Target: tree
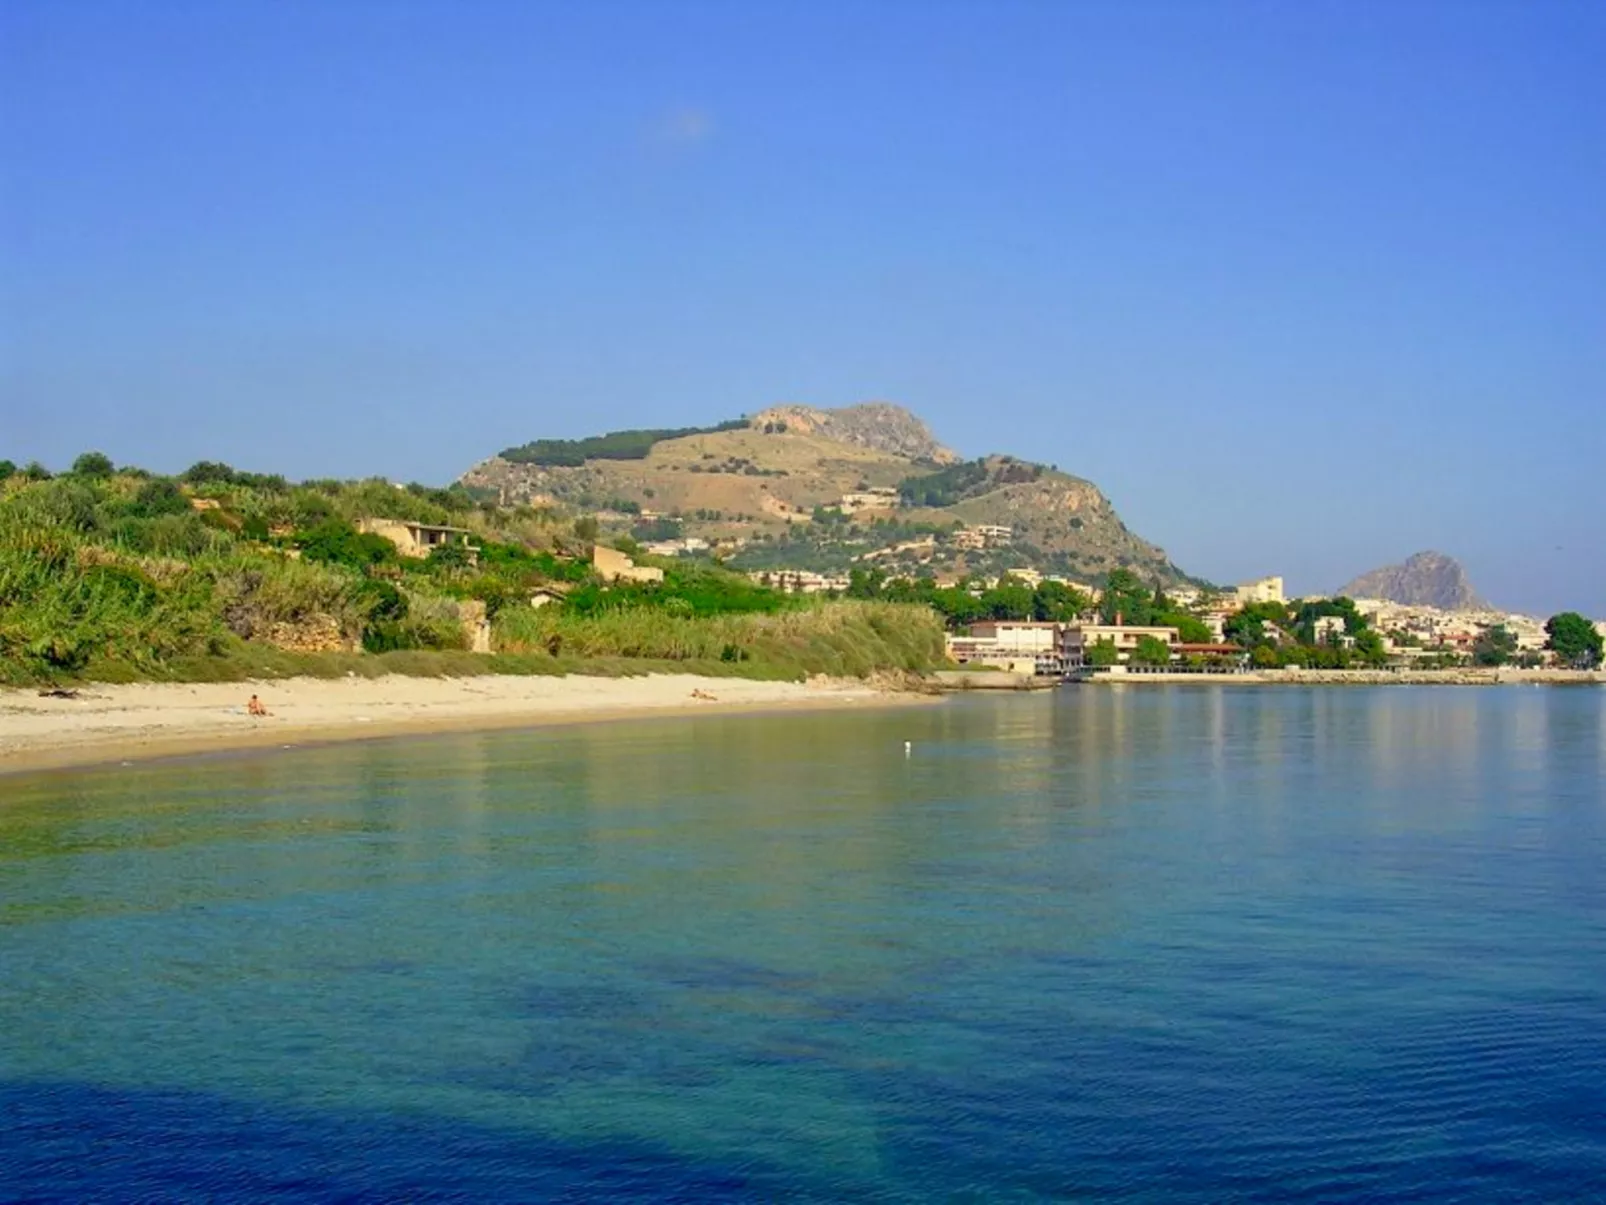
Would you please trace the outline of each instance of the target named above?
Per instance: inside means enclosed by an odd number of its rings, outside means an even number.
[[[1590,620],[1575,611],[1554,615],[1545,625],[1548,638],[1546,647],[1555,653],[1558,659],[1565,664],[1577,668],[1593,668],[1599,665],[1602,659],[1603,646],[1606,642]]]
[[[1033,594],[1033,619],[1046,622],[1072,622],[1090,606],[1090,599],[1083,593],[1061,582],[1053,581],[1042,581]]]
[[[933,604],[946,618],[951,627],[962,627],[984,618],[986,613],[981,600],[963,589],[955,587],[937,591],[932,600]]]
[[[1355,638],[1355,653],[1362,661],[1371,666],[1376,667],[1384,665],[1388,659],[1388,654],[1384,646],[1383,639],[1377,632],[1367,629],[1357,634]]]
[[[132,517],[151,518],[169,514],[188,514],[191,510],[191,504],[171,479],[153,478],[142,485],[127,511]]]
[[[1176,627],[1181,642],[1203,644],[1213,642],[1213,634],[1208,626],[1195,616],[1183,611],[1170,611],[1152,616],[1151,621],[1158,626]]]
[[[1481,666],[1498,666],[1506,664],[1512,659],[1517,650],[1517,641],[1515,635],[1508,630],[1504,624],[1497,624],[1481,632],[1473,647],[1473,662]]]
[[[237,473],[230,465],[220,462],[201,461],[192,465],[181,474],[181,480],[193,485],[208,484],[233,484],[237,477]]]
[[[1115,622],[1117,615],[1126,623],[1140,626],[1147,622],[1152,611],[1151,593],[1130,569],[1118,568],[1108,572],[1100,606],[1102,619],[1107,624]]]
[[[1132,654],[1132,660],[1139,664],[1152,667],[1161,667],[1169,664],[1171,653],[1169,644],[1155,637],[1146,635],[1139,638]]]
[[[1282,604],[1274,602],[1248,604],[1225,621],[1224,630],[1228,639],[1246,647],[1250,647],[1270,642],[1270,638],[1265,630],[1266,623],[1274,623],[1281,627],[1288,624],[1289,619],[1286,607]]]
[[[1098,668],[1106,668],[1116,665],[1119,660],[1119,654],[1113,640],[1108,638],[1102,638],[1087,648],[1085,658],[1088,665]]]
[[[1254,667],[1263,669],[1275,668],[1281,664],[1281,660],[1276,649],[1266,644],[1257,644],[1252,651],[1251,658]]]
[[[855,568],[850,571],[846,596],[850,598],[869,599],[880,597],[883,587],[885,575],[878,569]]]
[[[22,471],[23,476],[29,481],[38,482],[52,480],[52,473],[40,462],[36,460],[29,462]]]
[[[370,533],[359,533],[351,524],[339,519],[331,518],[300,534],[296,541],[305,560],[362,568],[397,559],[396,547],[383,537]]]
[[[0,481],[7,479],[16,474],[18,469],[14,462],[7,459],[0,459]]]
[[[109,457],[97,450],[81,454],[73,463],[70,471],[73,476],[93,478],[108,478],[115,472],[115,466]]]
[[[572,530],[578,538],[585,541],[595,541],[599,531],[598,520],[593,516],[585,516],[575,519]]]
[[[996,587],[984,593],[981,600],[988,617],[996,620],[1025,621],[1032,617],[1034,605],[1034,592],[1019,579],[1006,575],[1001,577]]]

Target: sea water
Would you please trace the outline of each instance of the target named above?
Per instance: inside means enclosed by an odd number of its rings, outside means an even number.
[[[1027,1201],[1057,1199],[1581,1199],[1606,1195],[1606,706],[1598,689],[1086,688],[883,711],[665,720],[376,742],[0,779],[0,1199]]]

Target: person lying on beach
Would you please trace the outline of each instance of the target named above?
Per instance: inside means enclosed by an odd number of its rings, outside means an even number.
[[[248,703],[248,714],[252,716],[261,717],[266,717],[271,714],[260,701],[257,695],[253,694]]]

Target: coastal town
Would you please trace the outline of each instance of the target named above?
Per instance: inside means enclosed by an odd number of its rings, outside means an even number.
[[[1164,673],[1225,674],[1277,668],[1300,669],[1309,658],[1279,656],[1276,650],[1318,649],[1331,654],[1318,668],[1410,670],[1509,665],[1526,669],[1594,668],[1600,658],[1558,652],[1545,619],[1492,608],[1451,609],[1374,598],[1332,599],[1322,596],[1289,597],[1283,577],[1272,575],[1223,589],[1188,585],[1161,589],[1165,606],[1187,617],[1178,623],[1131,622],[1126,614],[1106,607],[1106,589],[1020,566],[992,578],[932,577],[935,588],[962,591],[979,600],[998,590],[1056,586],[1083,605],[1074,615],[1059,619],[993,615],[960,626],[945,637],[949,658],[960,666],[1045,678]],[[833,595],[855,592],[855,575],[783,571],[752,574],[753,580],[782,590]],[[1248,614],[1259,620],[1254,640],[1244,640],[1245,625],[1233,623]],[[1606,621],[1593,621],[1589,627],[1597,640],[1606,640]],[[1330,613],[1310,615],[1301,634],[1296,616],[1314,610]]]

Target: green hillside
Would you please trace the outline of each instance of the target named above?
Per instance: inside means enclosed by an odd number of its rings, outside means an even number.
[[[636,672],[669,664],[710,672],[768,676],[925,669],[942,659],[941,624],[927,608],[879,603],[831,603],[785,596],[711,564],[667,562],[662,584],[613,587],[594,576],[588,557],[595,524],[527,506],[502,507],[476,501],[465,488],[397,487],[385,481],[299,483],[204,462],[178,477],[155,476],[90,453],[59,477],[35,467],[0,478],[0,682],[17,684],[75,679],[233,679],[301,673]],[[360,520],[401,519],[452,529],[449,541],[422,558],[404,557],[389,539],[359,530]],[[560,600],[537,610],[530,598],[540,586],[560,591]],[[491,656],[467,652],[488,622]]]

